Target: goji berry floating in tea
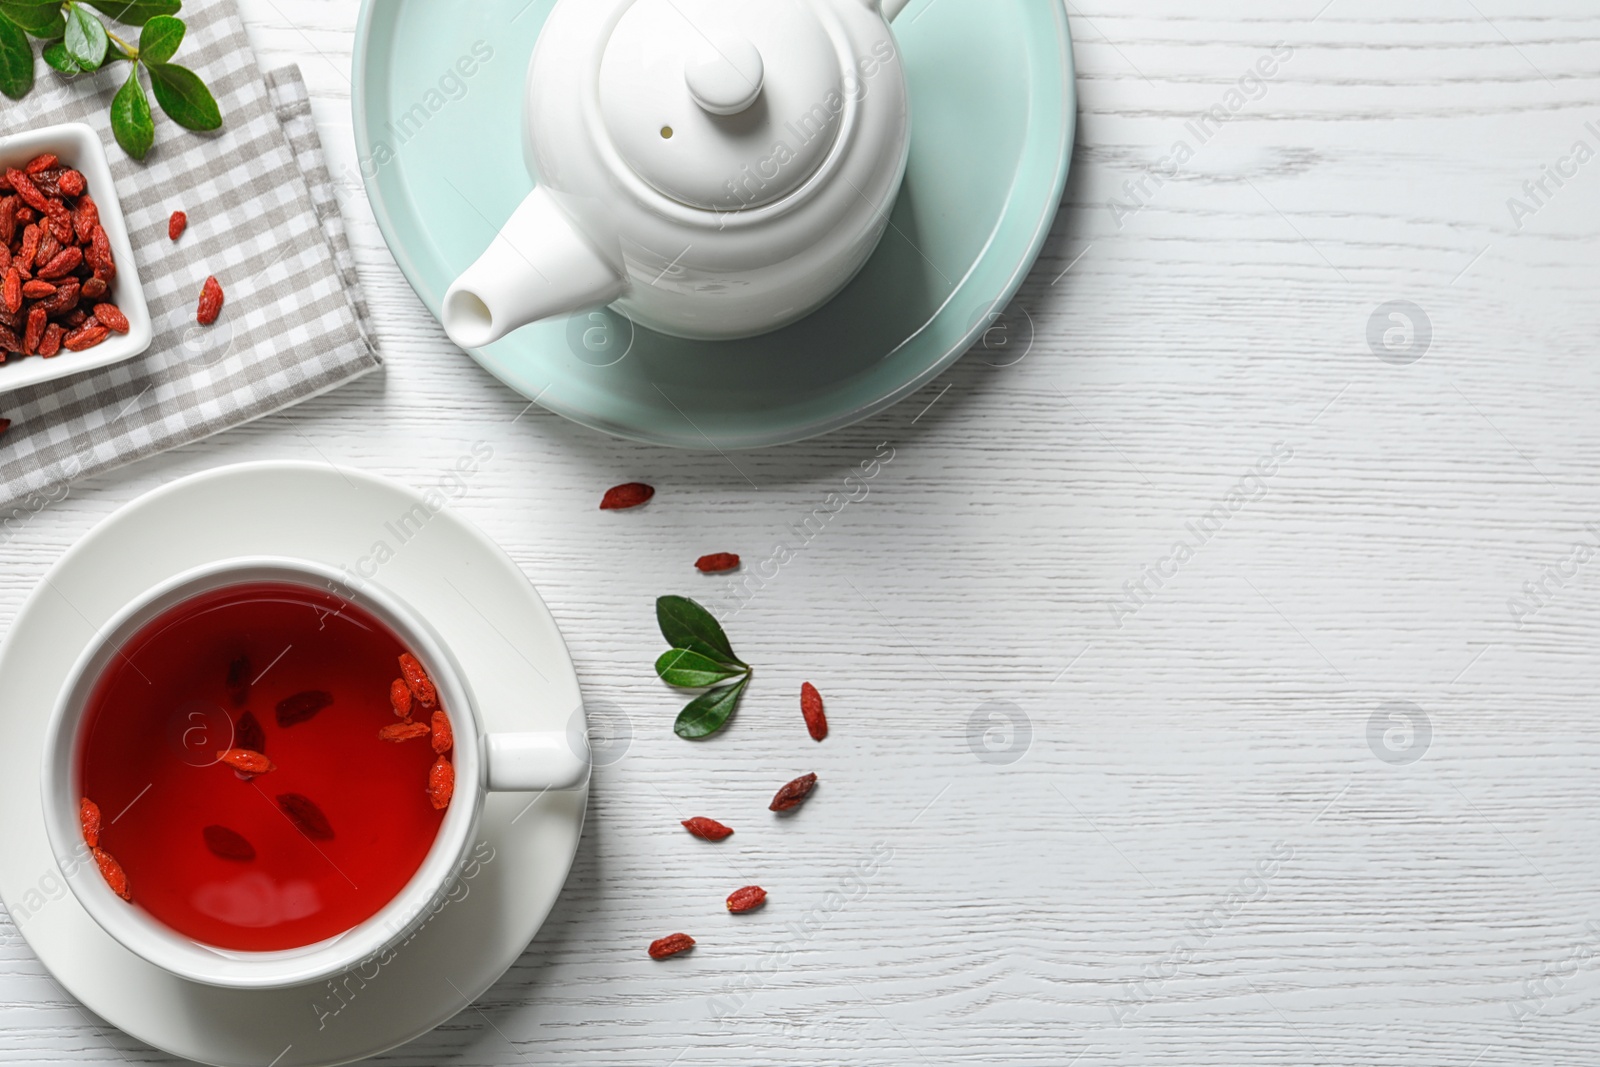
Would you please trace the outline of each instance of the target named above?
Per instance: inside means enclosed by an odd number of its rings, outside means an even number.
[[[383,726],[377,733],[380,740],[397,743],[429,735],[432,731],[431,726],[426,723],[407,720]]]
[[[695,817],[683,821],[682,824],[691,835],[709,841],[721,841],[732,835],[734,831],[725,825],[711,819],[703,817]]]
[[[80,799],[79,809],[80,825],[85,842],[91,849],[98,846],[102,820],[100,809],[93,801],[85,797]]]
[[[235,747],[249,750],[264,754],[266,750],[266,742],[264,730],[252,712],[246,710],[235,725],[234,739]]]
[[[809,733],[813,740],[820,742],[827,736],[828,726],[820,693],[810,682],[802,683],[800,701],[802,713]]]
[[[750,911],[760,906],[765,902],[767,894],[764,889],[758,886],[748,886],[736,890],[727,897],[726,904],[728,911],[732,913],[741,913]]]
[[[311,719],[333,702],[333,694],[320,690],[309,690],[294,694],[279,701],[276,707],[276,720],[280,727],[293,726]]]
[[[619,510],[633,508],[648,502],[655,494],[654,488],[648,484],[635,482],[615,486],[607,490],[603,496],[599,509],[606,510]]]
[[[390,701],[395,714],[402,718],[410,718],[413,700],[413,694],[404,679],[395,679],[390,685]]]
[[[448,807],[452,797],[455,777],[453,766],[446,757],[440,755],[429,770],[427,786],[427,793],[430,801],[436,810],[442,810]]]
[[[721,573],[737,569],[740,565],[741,559],[737,554],[729,553],[715,553],[702,556],[696,562],[697,569],[704,573]]]
[[[436,710],[432,713],[431,722],[431,745],[435,752],[442,755],[450,751],[453,746],[453,734],[448,718],[442,710]]]
[[[786,784],[777,793],[768,808],[774,812],[785,812],[796,808],[808,798],[817,784],[817,774],[809,773]]]
[[[103,877],[112,890],[125,901],[131,901],[131,891],[128,878],[122,867],[112,855],[104,850],[97,847],[92,849],[92,854]]]
[[[217,760],[239,771],[249,774],[261,774],[276,770],[275,764],[262,753],[240,748],[231,748],[217,752]]]
[[[651,943],[648,950],[651,959],[661,960],[681,953],[693,948],[696,943],[694,939],[685,933],[675,933],[659,939]]]
[[[399,664],[404,681],[410,689],[417,703],[424,709],[431,709],[437,704],[437,693],[434,685],[417,659],[408,653],[399,656]]]

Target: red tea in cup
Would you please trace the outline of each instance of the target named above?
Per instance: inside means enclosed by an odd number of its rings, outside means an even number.
[[[229,586],[193,596],[160,614],[123,643],[95,684],[84,712],[77,766],[81,793],[99,808],[98,848],[121,865],[133,903],[179,934],[218,948],[253,952],[309,946],[349,930],[379,912],[422,866],[442,823],[448,798],[438,781],[451,777],[447,720],[440,741],[421,697],[401,716],[391,692],[408,652],[398,636],[369,612],[331,592],[289,582],[263,581]],[[430,729],[391,729],[409,720]]]

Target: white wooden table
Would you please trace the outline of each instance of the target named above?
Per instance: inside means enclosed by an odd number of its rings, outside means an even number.
[[[1599,1050],[1600,565],[1573,546],[1600,542],[1599,161],[1572,158],[1575,141],[1600,152],[1600,10],[1585,0],[1072,0],[1083,121],[1069,195],[1047,252],[992,342],[892,412],[817,442],[727,458],[613,442],[525,405],[451,347],[400,276],[358,192],[344,198],[389,369],[286,414],[87,484],[28,524],[0,556],[0,622],[8,622],[46,567],[93,523],[155,485],[223,463],[274,457],[324,458],[431,485],[476,438],[496,453],[456,507],[505,545],[541,589],[565,630],[598,722],[613,731],[576,868],[550,921],[505,980],[445,1027],[381,1059],[391,1064],[672,1064],[836,1064],[1398,1064],[1437,1067],[1594,1063]],[[762,559],[884,442],[895,458],[729,625],[737,647],[762,670],[734,728],[712,746],[673,737],[674,697],[653,678],[653,596],[675,590],[715,602],[722,585],[688,569],[703,551]],[[168,1061],[94,1022],[53,983],[7,923],[0,944],[0,1058],[21,1063]],[[348,81],[356,0],[244,0],[264,63],[300,62],[335,170],[354,163]],[[773,831],[755,817],[777,783],[814,768],[825,783],[801,817]],[[752,813],[725,848],[693,848],[675,820],[691,813]],[[834,735],[817,747],[798,733],[795,689],[808,678],[826,693]],[[599,491],[636,478],[660,488],[647,511],[597,524]],[[736,923],[719,911],[726,891],[754,881],[773,892],[767,911]],[[702,943],[670,968],[643,957],[650,939],[682,928]]]

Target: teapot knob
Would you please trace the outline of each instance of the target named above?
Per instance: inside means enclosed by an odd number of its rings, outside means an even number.
[[[760,52],[750,40],[741,36],[719,34],[708,38],[696,54],[686,61],[684,69],[686,83],[696,103],[707,112],[718,115],[732,115],[744,111],[753,104],[761,92],[764,75],[764,65]]]

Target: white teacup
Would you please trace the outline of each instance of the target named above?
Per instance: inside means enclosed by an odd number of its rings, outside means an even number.
[[[353,590],[334,568],[304,560],[264,556],[218,561],[173,577],[138,597],[111,620],[77,660],[63,687],[47,730],[42,779],[43,807],[49,844],[65,879],[86,911],[111,937],[148,962],[184,979],[213,986],[256,989],[277,988],[321,981],[389,949],[412,934],[451,886],[467,859],[488,791],[538,791],[574,788],[586,780],[589,769],[587,746],[564,731],[486,734],[470,688],[450,650],[428,623],[393,594],[372,582]],[[138,907],[119,898],[104,881],[82,837],[78,813],[80,728],[88,700],[105,667],[128,639],[160,614],[195,596],[229,586],[262,581],[286,582],[332,593],[364,609],[388,626],[422,663],[436,685],[454,733],[455,792],[430,850],[405,887],[373,916],[339,935],[300,948],[271,951],[238,951],[205,945],[174,931]]]

